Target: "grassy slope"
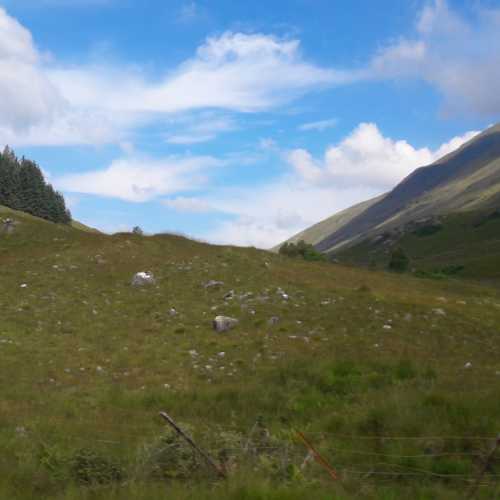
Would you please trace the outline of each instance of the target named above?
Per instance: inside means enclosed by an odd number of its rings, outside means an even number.
[[[440,159],[431,165],[417,169],[380,200],[372,205],[348,222],[337,228],[321,241],[315,244],[318,250],[325,252],[340,250],[345,244],[355,244],[367,236],[373,236],[420,218],[466,210],[476,210],[500,206],[500,124],[488,129],[453,152]]]
[[[384,195],[382,195],[377,197],[352,206],[312,226],[288,239],[287,242],[296,243],[301,240],[303,240],[307,243],[315,245],[348,223],[354,218],[378,201],[382,199]],[[280,246],[284,243],[282,243],[272,249],[277,252]]]
[[[21,215],[15,234],[0,237],[0,388],[0,499],[54,498],[135,499],[177,498],[334,499],[459,498],[470,477],[481,468],[480,457],[491,443],[478,437],[496,435],[500,426],[500,331],[500,295],[495,289],[458,282],[434,282],[326,264],[307,264],[257,250],[210,246],[171,236],[143,238],[126,234],[110,236],[79,231]],[[202,479],[169,487],[144,477],[136,467],[141,448],[162,433],[164,427],[156,413],[162,409],[193,428],[198,440],[220,428],[248,435],[259,415],[273,434],[281,436],[297,466],[306,454],[302,447],[286,437],[292,428],[303,429],[340,472],[341,481],[333,484],[317,464],[309,465],[302,480],[271,479],[273,470],[249,469],[242,463],[224,486]],[[77,484],[66,463],[82,446],[120,463],[128,477],[124,484],[91,488]],[[219,335],[211,330],[211,318],[220,313],[233,315],[242,321],[234,331]],[[134,272],[150,269],[158,279],[157,287],[136,290],[128,284]],[[498,492],[488,475],[476,498],[498,498]],[[223,289],[207,291],[200,285],[213,278],[225,281]],[[222,297],[229,289],[255,295],[225,302]],[[405,476],[358,474],[362,471],[403,472]],[[286,302],[275,291],[282,286],[291,298]],[[271,315],[282,318],[276,326],[266,324]],[[178,317],[167,314],[170,307],[178,309]],[[421,475],[421,469],[446,476]],[[387,439],[383,436],[409,437],[413,439]]]
[[[438,271],[449,266],[464,266],[463,270],[458,273],[459,277],[500,284],[500,218],[488,218],[489,212],[477,212],[473,211],[450,215],[442,218],[442,229],[434,234],[423,236],[408,232],[401,237],[394,240],[392,244],[386,245],[382,242],[374,243],[372,239],[367,239],[355,246],[337,255],[343,262],[364,265],[375,265],[380,268],[387,267],[392,249],[399,245],[410,258],[412,268],[424,271]]]

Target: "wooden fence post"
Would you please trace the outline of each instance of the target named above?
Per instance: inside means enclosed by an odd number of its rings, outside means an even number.
[[[226,478],[226,475],[223,469],[211,458],[209,454],[204,451],[198,446],[196,444],[175,422],[168,414],[164,412],[160,412],[160,416],[167,421],[170,426],[184,439],[187,441],[190,446],[202,456],[209,466],[211,466],[216,472],[218,476],[222,478]]]

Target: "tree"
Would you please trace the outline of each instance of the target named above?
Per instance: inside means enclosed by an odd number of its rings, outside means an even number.
[[[18,159],[12,149],[7,146],[0,155],[0,204],[16,210],[22,211],[54,222],[67,224],[71,222],[71,215],[65,204],[65,200],[61,193],[55,191],[51,185],[46,183],[41,170],[35,162],[24,158]]]
[[[140,226],[135,226],[132,231],[132,233],[136,235],[143,236],[144,233]]]
[[[401,247],[398,247],[392,252],[388,267],[392,271],[399,272],[403,272],[407,271],[409,266],[410,260]]]

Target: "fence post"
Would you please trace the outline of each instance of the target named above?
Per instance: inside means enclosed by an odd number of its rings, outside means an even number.
[[[320,454],[312,445],[300,431],[295,431],[301,440],[305,445],[316,461],[324,468],[328,471],[333,480],[337,480],[338,478],[336,471],[332,467]]]
[[[196,444],[175,422],[166,412],[160,412],[160,416],[167,421],[170,426],[183,438],[187,441],[190,446],[201,455],[204,459],[216,472],[218,476],[222,478],[226,478],[226,475],[223,469],[211,458],[209,454],[205,452],[199,447]]]

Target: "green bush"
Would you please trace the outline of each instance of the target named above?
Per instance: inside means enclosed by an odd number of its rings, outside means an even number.
[[[316,250],[312,244],[307,244],[304,240],[300,240],[297,244],[289,243],[290,242],[285,243],[279,248],[279,254],[294,258],[302,258],[307,261],[325,261],[326,259],[324,255]]]
[[[124,475],[120,465],[107,457],[105,457],[92,450],[82,449],[76,452],[70,460],[70,468],[72,477],[82,484],[106,484],[119,481],[123,479]]]
[[[408,257],[402,248],[397,248],[392,252],[389,264],[389,270],[397,272],[404,272],[408,270],[410,262]]]

